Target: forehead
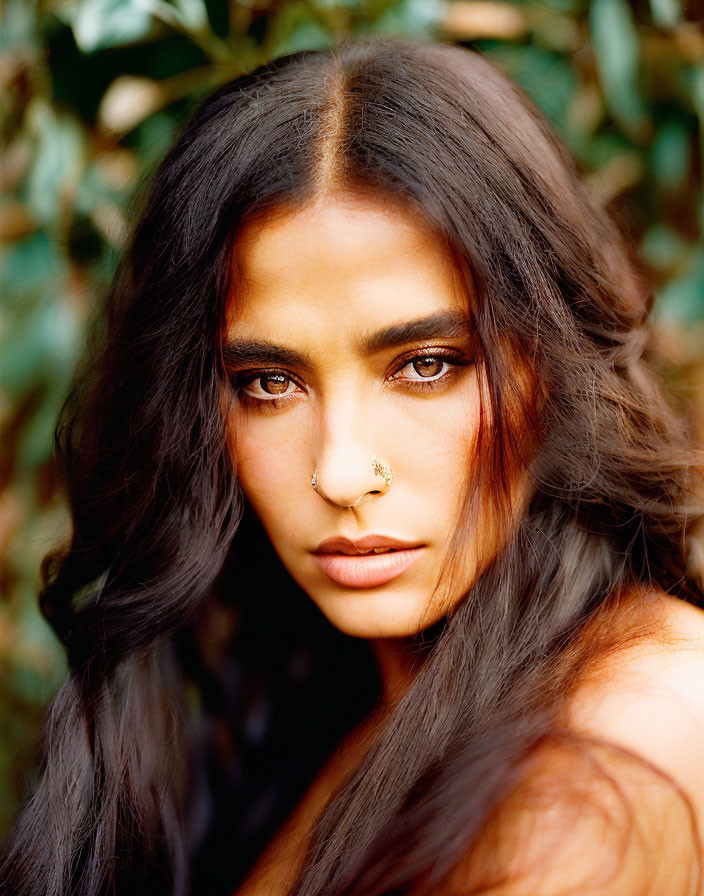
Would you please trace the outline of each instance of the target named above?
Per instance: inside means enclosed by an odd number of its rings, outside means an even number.
[[[265,329],[283,334],[285,330],[338,325],[367,329],[397,320],[427,315],[448,309],[466,310],[467,300],[460,273],[450,252],[421,216],[403,205],[359,196],[328,194],[300,208],[279,210],[275,215],[261,217],[242,227],[234,243],[235,286],[228,311],[230,326],[251,331]]]

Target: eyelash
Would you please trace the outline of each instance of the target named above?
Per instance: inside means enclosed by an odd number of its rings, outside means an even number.
[[[461,368],[472,364],[472,360],[439,350],[416,353],[403,359],[392,375],[394,377],[402,370],[418,360],[435,359],[449,365],[449,369],[434,378],[427,378],[416,380],[401,378],[396,382],[402,382],[404,386],[416,391],[426,392],[445,386],[450,378],[457,374]],[[255,408],[266,411],[275,411],[285,406],[296,393],[292,392],[278,398],[258,398],[245,392],[244,387],[265,375],[280,374],[295,384],[300,385],[287,371],[275,368],[241,371],[235,374],[230,378],[240,403],[244,407]]]

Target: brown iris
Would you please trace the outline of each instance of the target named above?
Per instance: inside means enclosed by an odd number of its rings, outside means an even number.
[[[419,358],[413,362],[414,369],[423,377],[431,377],[437,375],[440,371],[442,367],[443,361],[435,357],[429,356],[427,357]]]
[[[259,376],[259,382],[263,390],[268,393],[274,395],[279,395],[285,393],[288,387],[289,380],[285,375],[276,373]]]

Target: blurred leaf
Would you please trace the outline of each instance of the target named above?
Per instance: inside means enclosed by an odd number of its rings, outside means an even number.
[[[10,49],[18,42],[36,44],[36,19],[33,5],[22,0],[5,0],[2,6],[2,18],[0,30],[0,52],[4,52]]]
[[[28,298],[35,296],[42,291],[46,283],[52,283],[53,288],[57,289],[67,269],[66,259],[52,246],[44,232],[38,231],[24,239],[7,247],[0,256],[0,293],[3,311],[17,313],[26,305]]]
[[[84,162],[84,135],[78,123],[66,115],[59,116],[44,99],[34,98],[27,111],[28,124],[36,139],[36,151],[31,170],[26,181],[26,197],[38,220],[50,228],[61,216],[61,204],[75,189],[80,177]]]
[[[654,268],[666,269],[671,268],[683,257],[687,250],[687,244],[682,237],[666,224],[658,223],[650,228],[645,235],[641,245],[641,252],[645,260]]]
[[[277,57],[307,48],[320,49],[333,46],[335,42],[333,32],[313,15],[312,11],[306,0],[281,5],[270,19],[267,39],[272,57]]]
[[[179,124],[178,118],[166,110],[162,110],[149,117],[130,132],[125,140],[126,144],[135,147],[138,151],[142,168],[146,169],[163,157],[173,139]]]
[[[152,17],[148,1],[140,0],[78,0],[68,12],[68,17],[72,26],[76,43],[83,52],[90,53],[102,48],[119,46],[141,39],[148,34],[152,25]]]
[[[695,68],[693,72],[692,87],[692,97],[701,120],[704,120],[704,64]]]
[[[373,22],[374,31],[404,33],[423,38],[432,37],[445,11],[446,3],[441,0],[403,0],[389,8]]]
[[[522,40],[530,30],[529,18],[525,11],[517,4],[508,3],[503,0],[461,0],[446,5],[442,11],[438,6],[438,12],[442,12],[441,27],[456,40],[474,40],[482,38],[505,40]],[[563,33],[568,29],[562,29]]]
[[[651,165],[659,184],[667,190],[675,190],[684,186],[687,182],[691,165],[691,131],[684,121],[673,119],[660,124],[651,148]]]
[[[704,63],[694,68],[692,75],[692,98],[699,120],[699,142],[700,170],[704,153]],[[700,231],[704,233],[704,188],[701,188],[701,179],[700,182],[700,192],[698,206],[698,212]]]
[[[691,252],[686,272],[667,283],[659,293],[657,297],[653,313],[659,318],[666,321],[672,321],[687,325],[691,325],[704,318],[704,246]]]
[[[632,12],[625,0],[593,0],[588,11],[593,45],[602,85],[607,103],[616,117],[629,127],[637,129],[647,114],[639,95],[638,77],[639,63],[639,41]]]
[[[204,29],[208,24],[208,17],[206,8],[203,0],[174,0],[174,4],[182,24],[186,27],[195,31]]]
[[[568,16],[553,12],[545,15],[545,10],[541,10],[540,19],[533,12],[533,33],[536,44],[551,49],[556,50],[568,57],[572,53],[577,52],[583,44],[583,33],[578,23]]]
[[[676,25],[680,22],[683,13],[681,0],[650,0],[651,11],[655,24],[661,27],[672,27]]]
[[[56,417],[59,407],[49,402],[43,401],[38,406],[24,430],[17,444],[16,451],[16,460],[20,469],[20,473],[30,471],[42,464],[46,463],[51,457],[53,444],[53,435],[56,421]]]
[[[4,390],[13,398],[18,398],[34,387],[41,385],[49,374],[53,380],[59,375],[58,387],[62,388],[65,373],[70,369],[74,361],[80,333],[77,322],[67,310],[63,303],[44,299],[28,309],[24,315],[15,317],[11,326],[0,341],[0,382]]]
[[[613,129],[603,131],[593,138],[585,142],[583,158],[593,171],[595,177],[599,177],[599,171],[608,164],[616,157],[633,149],[633,144],[621,133]]]
[[[44,671],[26,663],[18,664],[13,671],[13,690],[16,696],[22,700],[41,706],[46,702],[50,695]]]
[[[98,111],[98,121],[105,130],[116,135],[125,134],[164,105],[167,99],[160,83],[147,78],[121,74],[110,86],[104,95]]]
[[[211,66],[199,66],[157,81],[150,78],[122,75],[115,79],[105,93],[99,107],[97,117],[100,127],[110,134],[116,136],[125,134],[157,111],[178,100],[206,91],[215,85],[214,73]],[[228,77],[233,77],[238,73],[227,71]]]
[[[543,5],[556,10],[560,12],[575,16],[584,11],[585,6],[590,0],[543,0]]]
[[[646,168],[640,152],[629,149],[615,154],[596,171],[586,176],[586,180],[589,184],[597,200],[602,206],[606,206],[613,202],[615,198],[631,190],[643,180],[646,172]]]
[[[568,129],[568,115],[575,97],[577,86],[577,79],[574,70],[565,58],[553,51],[534,46],[520,46],[509,44],[501,44],[485,50],[485,55],[494,62],[526,91],[531,98],[561,130]]]

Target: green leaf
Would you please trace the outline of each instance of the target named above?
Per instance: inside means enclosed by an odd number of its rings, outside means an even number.
[[[292,28],[287,38],[277,46],[275,53],[278,56],[306,49],[324,49],[332,46],[334,42],[331,32],[321,23],[314,21],[300,22]]]
[[[28,124],[35,137],[36,147],[33,164],[25,184],[26,197],[37,219],[51,230],[59,216],[65,197],[72,194],[80,178],[84,162],[85,137],[80,125],[72,118],[66,115],[59,115],[43,98],[35,97],[27,112]]]
[[[24,0],[5,0],[2,6],[2,20],[0,30],[0,53],[10,50],[17,43],[36,45],[37,39],[34,4],[29,3]]]
[[[203,0],[174,0],[174,5],[180,20],[187,29],[197,32],[202,30],[208,26],[208,17],[206,8]]]
[[[635,145],[621,133],[615,130],[610,130],[602,133],[590,140],[586,147],[583,157],[591,169],[599,169],[608,164],[612,159],[625,152],[633,151]]]
[[[38,303],[25,314],[14,318],[0,342],[0,383],[11,398],[16,398],[41,385],[49,378],[59,377],[63,380],[72,367],[80,339],[81,331],[76,320],[71,316],[64,303],[51,298]]]
[[[577,86],[577,77],[568,60],[556,52],[529,45],[500,44],[485,51],[485,55],[523,88],[530,97],[562,132],[566,131],[568,114]]]
[[[10,245],[0,258],[0,294],[2,298],[2,309],[9,314],[16,314],[40,293],[49,282],[55,286],[61,282],[67,269],[66,261],[63,255],[58,253],[43,231],[39,230],[22,240]]]
[[[638,128],[647,114],[640,97],[638,84],[639,58],[639,41],[632,12],[625,0],[593,0],[589,10],[589,19],[593,46],[596,56],[600,78],[606,101],[614,116],[627,127]]]
[[[691,325],[704,320],[704,248],[698,248],[691,253],[688,268],[684,274],[672,280],[662,289],[657,297],[653,311],[654,315],[663,320],[672,320],[680,324]]]
[[[169,110],[160,110],[138,125],[124,142],[136,148],[139,155],[139,162],[142,170],[146,170],[156,162],[162,158],[172,143],[175,135],[181,122]]]
[[[148,3],[137,0],[80,0],[70,15],[75,40],[78,47],[85,53],[91,53],[103,48],[118,46],[138,41],[147,35],[152,25],[152,18]]]
[[[687,182],[689,176],[691,163],[691,130],[684,121],[675,119],[660,123],[651,148],[651,165],[659,184],[668,190],[675,190],[684,186]]]
[[[327,10],[333,10],[342,7],[351,12],[360,15],[368,14],[368,9],[366,0],[311,0],[316,9]]]
[[[700,149],[700,154],[704,155],[704,64],[693,68],[691,75],[691,97],[699,119]],[[699,222],[700,230],[704,232],[704,189],[700,193],[698,204]]]
[[[334,45],[335,41],[332,31],[316,18],[313,12],[306,2],[293,2],[281,6],[271,17],[267,39],[271,46],[270,56],[274,58],[303,49],[324,49]]]
[[[652,226],[644,236],[641,245],[641,252],[644,259],[653,267],[666,270],[672,268],[685,254],[687,250],[687,244],[679,234],[666,224],[657,223]]]
[[[543,5],[556,11],[571,15],[576,16],[582,13],[588,0],[543,0]]]
[[[22,433],[17,445],[16,459],[21,471],[32,471],[44,464],[51,458],[53,443],[53,437],[57,415],[59,408],[45,401],[35,409],[33,414]]]
[[[435,30],[446,8],[447,4],[441,0],[402,0],[393,5],[377,18],[373,25],[373,31],[403,33],[419,37],[432,37]]]
[[[650,0],[651,13],[655,24],[661,27],[675,27],[680,21],[683,13],[681,0]]]

